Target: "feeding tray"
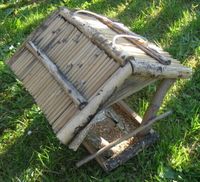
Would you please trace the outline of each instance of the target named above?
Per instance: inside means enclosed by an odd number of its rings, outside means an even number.
[[[166,52],[141,36],[132,32],[121,23],[114,22],[103,16],[90,12],[82,10],[76,11],[71,11],[65,8],[61,8],[56,11],[46,20],[32,33],[9,61],[8,64],[32,96],[45,115],[54,132],[59,140],[64,144],[68,145],[70,149],[77,150],[86,137],[91,133],[91,128],[101,115],[101,113],[108,108],[112,108],[116,109],[114,104],[119,103],[125,98],[160,79],[161,82],[144,116],[140,125],[135,129],[136,133],[141,130],[145,137],[149,133],[150,129],[151,120],[156,117],[157,112],[167,91],[177,78],[189,78],[192,72],[191,69],[184,66],[174,59]],[[110,122],[101,121],[107,128]],[[143,126],[148,125],[145,130]],[[137,145],[135,140],[133,145]]]
[[[82,145],[92,154],[96,152],[105,146],[128,133],[134,130],[141,124],[142,118],[138,115],[124,102],[120,101],[109,108],[105,111],[107,116],[90,128],[87,136]],[[108,172],[114,169],[128,160],[137,154],[137,153],[153,144],[158,140],[158,136],[152,128],[149,133],[143,136],[132,137],[122,142],[108,150],[102,154],[96,157],[96,160],[105,171]]]

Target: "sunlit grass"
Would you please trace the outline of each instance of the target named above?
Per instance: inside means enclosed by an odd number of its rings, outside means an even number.
[[[158,1],[140,0],[118,0],[114,1],[98,0],[84,1],[86,0],[66,0],[60,1],[52,0],[35,2],[18,0],[11,0],[7,1],[1,1],[0,8],[0,181],[163,181],[199,181],[200,177],[200,84],[200,31],[199,27],[200,23],[200,8],[198,0],[190,1],[182,1],[162,0]],[[111,173],[106,175],[94,161],[80,169],[76,169],[74,165],[76,161],[84,156],[85,152],[82,148],[76,153],[68,150],[66,146],[61,145],[53,133],[45,118],[39,109],[34,103],[32,98],[23,87],[20,81],[16,80],[14,75],[5,64],[6,59],[12,55],[31,31],[35,29],[40,22],[51,12],[59,6],[65,6],[72,8],[88,9],[119,20],[138,33],[147,37],[166,49],[176,58],[189,67],[193,68],[194,74],[192,78],[188,80],[181,80],[177,81],[168,94],[161,109],[162,111],[171,109],[175,112],[172,116],[155,125],[155,129],[160,135],[160,140],[156,146],[147,150],[143,151],[137,156]],[[155,91],[155,84],[127,99],[128,103],[140,114],[142,115],[148,106],[148,102]]]

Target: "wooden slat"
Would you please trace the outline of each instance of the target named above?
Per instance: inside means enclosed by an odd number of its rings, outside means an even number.
[[[57,121],[55,121],[52,127],[55,133],[59,132],[62,127],[63,129],[63,127],[72,117],[73,116],[74,116],[77,111],[77,115],[78,115],[78,111],[76,109],[73,104],[70,104],[70,105],[63,114],[59,117]]]
[[[83,108],[87,103],[86,99],[84,98],[83,97],[69,81],[65,78],[64,77],[61,73],[48,57],[43,53],[30,41],[29,42],[26,46],[32,53],[35,56],[40,60],[47,69],[52,76],[57,80],[66,92],[72,99],[76,105],[78,105],[79,108]]]

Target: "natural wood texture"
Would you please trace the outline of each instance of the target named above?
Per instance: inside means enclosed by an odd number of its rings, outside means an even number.
[[[128,107],[125,103],[120,100],[140,90],[150,84],[160,79],[183,78],[188,78],[191,74],[191,70],[183,66],[177,61],[173,59],[170,55],[162,50],[155,49],[157,56],[161,55],[160,60],[163,56],[173,61],[170,65],[165,65],[161,64],[154,58],[149,56],[131,41],[136,41],[144,47],[146,46],[150,49],[154,49],[149,43],[145,42],[141,36],[134,34],[137,39],[127,39],[118,34],[128,30],[118,23],[109,24],[100,22],[98,18],[91,17],[85,14],[73,13],[66,9],[62,9],[58,11],[46,21],[30,36],[9,62],[12,69],[23,83],[25,87],[34,98],[36,102],[44,113],[57,136],[60,141],[65,144],[69,144],[70,149],[77,150],[81,143],[85,143],[84,139],[95,139],[94,144],[96,148],[100,148],[109,145],[105,140],[110,142],[135,129],[135,126],[140,126],[141,118]],[[113,132],[117,133],[116,138],[112,140],[105,137],[96,138],[89,133],[92,127],[105,134],[105,130],[100,130],[99,124],[95,120],[103,109],[109,109],[115,102],[118,107],[126,114],[120,118],[112,115],[102,123],[105,124],[109,137]],[[144,117],[144,124],[151,119],[150,115],[155,116],[156,111],[149,110]],[[117,166],[116,161],[111,160],[104,162],[102,166],[107,167],[104,165]],[[110,151],[119,146],[132,142],[132,137],[129,141],[125,141],[114,147]],[[126,160],[131,154],[127,153],[122,157]],[[114,37],[118,39],[116,44],[111,44]],[[155,99],[158,104],[162,98],[156,96]],[[111,126],[115,126],[116,131],[107,129]],[[86,144],[89,150],[94,151],[91,146]],[[77,108],[85,106],[82,110]],[[118,114],[117,109],[113,111]],[[137,151],[135,147],[132,152]],[[89,105],[85,105],[87,100]],[[165,95],[164,91],[161,95]],[[126,119],[126,125],[124,125]]]
[[[85,148],[90,152],[88,153],[92,153],[91,154],[96,152],[96,150],[94,146],[92,146],[90,142],[84,141],[82,142],[84,143],[82,143]],[[96,160],[102,168],[106,171],[107,171],[107,169],[104,163],[105,163],[104,159],[102,158],[104,157],[98,156],[95,158]]]
[[[125,102],[121,100],[122,101],[120,101],[116,103],[124,113],[128,114],[127,115],[132,117],[131,121],[132,119],[133,123],[134,121],[137,127],[138,126],[141,124],[142,120],[142,118],[128,106]]]
[[[63,88],[72,99],[77,106],[81,109],[87,104],[87,101],[83,97],[76,89],[62,74],[58,69],[47,56],[43,53],[42,53],[30,40],[26,46],[32,53],[35,56],[40,60],[47,69],[52,76],[58,81],[61,87],[63,87]]]
[[[99,136],[95,135],[95,133],[91,132],[89,133],[88,134],[86,140],[90,140],[92,145],[96,147],[94,148],[100,148],[104,147],[109,144],[109,142],[103,138]]]
[[[136,140],[138,141],[136,142],[128,147],[128,148],[121,153],[104,161],[104,167],[103,169],[107,171],[105,172],[108,172],[116,168],[126,162],[130,159],[135,156],[141,151],[145,149],[155,143],[158,139],[159,138],[157,134],[153,132],[154,133],[149,133],[143,137]],[[98,157],[100,157],[99,155]]]
[[[132,132],[129,133],[125,135],[121,138],[118,139],[114,141],[102,148],[100,150],[93,154],[85,158],[77,163],[76,164],[77,167],[79,167],[95,158],[96,157],[100,155],[114,146],[122,142],[123,142],[123,141],[135,136],[140,132],[146,129],[147,128],[148,128],[157,121],[166,117],[172,113],[170,110],[169,112],[167,112],[156,117],[148,121],[146,124],[142,125],[136,129]]]
[[[153,144],[157,141],[159,137],[158,136],[155,132],[151,133],[150,133],[142,138],[137,139],[137,142],[131,145],[118,155],[112,156],[109,158],[108,159],[101,155],[97,156],[95,159],[104,170],[105,172],[109,172],[113,170],[127,161],[136,155],[141,151]],[[89,140],[84,140],[82,144],[89,152],[91,154],[95,153],[97,151],[95,147],[93,146]]]
[[[158,86],[156,91],[151,101],[149,106],[146,111],[143,117],[142,123],[140,124],[144,125],[148,123],[148,121],[155,117],[161,105],[166,94],[169,89],[173,84],[176,80],[174,79],[165,79],[163,80],[162,80],[159,86]],[[139,134],[140,135],[144,135],[148,132],[150,128],[146,128],[144,131]]]
[[[116,49],[109,45],[110,44],[106,38],[101,34],[97,31],[91,27],[88,26],[80,21],[78,21],[75,17],[71,16],[73,15],[72,12],[71,12],[65,8],[63,8],[62,10],[61,8],[60,15],[62,16],[69,22],[75,26],[89,38],[93,43],[97,44],[100,48],[104,49],[106,53],[114,58],[120,65],[124,65],[125,63],[126,57],[120,52],[116,50]]]
[[[18,48],[16,52],[6,63],[12,67],[12,64],[22,55],[20,55],[23,50],[26,49],[25,46],[27,41],[31,40],[33,37],[37,37],[39,35],[53,22],[54,22],[54,21],[58,16],[58,14],[60,10],[59,9],[55,11],[50,14],[48,18],[41,22],[41,23],[27,38],[25,42],[23,42],[23,44]]]
[[[112,95],[106,102],[104,105],[104,107],[108,107],[117,102],[139,91],[145,87],[151,84],[157,80],[156,78],[146,77],[141,76],[137,75],[132,75],[128,78],[127,78],[123,85],[118,89],[116,89],[114,93]]]
[[[167,59],[167,58],[160,54],[156,51],[150,48],[149,47],[147,42],[144,42],[144,40],[141,41],[141,37],[125,28],[123,28],[117,24],[105,17],[89,11],[84,10],[80,10],[74,13],[78,14],[76,13],[82,13],[94,16],[96,18],[108,26],[108,27],[121,34],[122,33],[126,34],[127,35],[117,35],[119,39],[119,36],[122,37],[122,36],[127,38],[127,39],[138,47],[142,50],[147,54],[159,61],[161,63],[165,65],[169,65],[171,62],[171,61]],[[117,38],[116,36],[115,39]]]
[[[85,126],[85,124],[91,120],[91,119],[101,106],[111,95],[116,88],[121,86],[127,77],[128,78],[132,73],[132,68],[129,62],[123,67],[119,68],[112,76],[109,80],[107,80],[104,86],[88,104],[79,114],[75,116],[67,123],[65,125],[58,133],[57,136],[62,143],[67,144],[73,137],[75,133],[74,134],[75,129],[78,133],[81,127]]]
[[[106,113],[106,112],[107,111],[103,110],[97,113],[96,114],[92,120],[80,131],[77,134],[69,144],[69,148],[75,150],[79,149],[78,148],[84,140],[85,138],[88,134],[92,127],[97,123],[103,121],[107,118]]]
[[[108,119],[108,116],[105,114],[110,110],[106,109],[104,110],[102,110],[97,113],[96,114],[92,120],[75,136],[68,146],[69,146],[70,149],[77,150],[78,148],[81,144],[87,135],[89,135],[89,131],[90,132],[92,127],[96,124],[105,120]],[[142,120],[142,118],[129,107],[125,102],[121,101],[120,101],[115,104],[119,107],[119,109],[123,112],[128,115],[125,117],[130,117],[130,120],[133,121],[136,126],[139,126],[141,124]],[[113,106],[110,106],[115,108],[114,104]],[[120,119],[112,118],[118,120]]]
[[[192,72],[193,71],[189,68],[183,67],[175,67],[163,65],[162,64],[148,63],[145,61],[137,61],[133,59],[131,62],[133,66],[133,72],[134,74],[148,77],[163,78],[188,78],[191,76]]]

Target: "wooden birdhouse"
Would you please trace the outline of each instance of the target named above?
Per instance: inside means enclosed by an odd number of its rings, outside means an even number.
[[[153,143],[157,138],[157,134],[150,129],[154,122],[168,115],[168,113],[158,116],[156,114],[169,87],[173,84],[176,79],[183,78],[189,78],[192,72],[191,69],[184,66],[174,59],[166,52],[154,44],[149,42],[143,37],[132,32],[122,24],[111,20],[103,16],[90,12],[82,10],[76,11],[71,11],[65,8],[62,8],[55,12],[36,29],[27,39],[21,47],[15,54],[8,63],[13,71],[22,82],[25,87],[31,94],[43,112],[57,137],[62,143],[68,145],[70,149],[77,150],[82,143],[92,155],[76,164],[80,166],[91,159],[95,158],[106,171],[113,169],[133,156],[141,149]],[[143,118],[131,110],[123,100],[125,98],[158,80],[162,80]]]

